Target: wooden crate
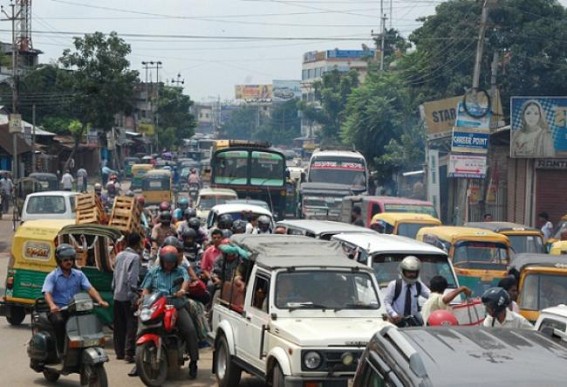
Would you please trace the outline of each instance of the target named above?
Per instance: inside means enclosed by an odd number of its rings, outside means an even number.
[[[115,198],[115,199],[111,215],[109,221],[109,225],[114,227],[125,233],[137,231],[140,226],[140,209],[135,198],[124,196],[120,196]]]
[[[100,200],[97,195],[93,192],[94,193],[88,193],[77,195],[75,198],[76,203],[75,207],[77,211],[84,210],[92,208],[97,207],[97,198],[98,200],[98,204],[100,204],[101,209],[102,207],[102,203],[101,205]]]
[[[83,224],[102,223],[105,217],[95,208],[85,210],[80,210],[76,212],[76,224]]]

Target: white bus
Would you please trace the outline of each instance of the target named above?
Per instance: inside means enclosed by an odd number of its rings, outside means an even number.
[[[307,176],[307,182],[339,184],[348,187],[355,194],[367,193],[369,173],[366,161],[364,157],[360,152],[352,150],[316,150],[312,155],[309,164]]]

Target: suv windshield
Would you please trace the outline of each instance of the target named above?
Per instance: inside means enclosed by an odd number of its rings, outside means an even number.
[[[565,303],[567,299],[567,275],[556,275],[540,273],[528,274],[525,278],[523,286],[520,290],[521,296],[520,308],[530,310],[540,310],[549,307]]]
[[[30,198],[27,205],[26,212],[29,214],[64,214],[66,210],[65,207],[65,198],[62,196],[35,196]]]
[[[424,284],[429,284],[432,277],[439,275],[447,279],[449,288],[456,288],[456,280],[447,257],[438,255],[424,255],[414,254],[419,258],[422,263],[422,267],[420,273],[420,279]],[[372,263],[372,267],[375,273],[376,278],[381,288],[385,287],[392,281],[399,278],[398,264],[409,254],[378,254],[373,257]]]
[[[227,201],[232,199],[232,197],[226,196],[200,196],[199,199],[199,203],[197,207],[204,210],[209,210],[214,206],[220,204],[225,204]]]
[[[357,273],[349,271],[311,270],[298,270],[293,272],[282,272],[276,277],[275,305],[280,309],[331,309],[339,310],[346,309],[378,309],[380,305],[376,289],[369,273]]]

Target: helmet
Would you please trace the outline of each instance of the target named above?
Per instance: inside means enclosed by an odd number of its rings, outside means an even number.
[[[232,215],[228,214],[222,214],[219,218],[217,223],[219,228],[222,229],[229,229],[231,228],[233,223],[233,219]]]
[[[135,193],[131,190],[128,190],[125,195],[128,197],[135,197]]]
[[[70,258],[74,260],[76,259],[76,252],[74,248],[69,244],[64,243],[59,245],[58,245],[55,252],[55,256],[57,264],[61,264],[62,260],[67,259],[65,258]]]
[[[238,219],[233,222],[232,231],[234,234],[245,233],[246,229],[247,222],[241,219]]]
[[[182,235],[181,235],[183,240],[190,238],[196,239],[197,235],[197,233],[194,229],[190,228],[183,231]]]
[[[159,208],[160,211],[170,211],[171,209],[170,203],[168,201],[164,201],[160,203]]]
[[[417,272],[419,273],[421,266],[421,261],[417,257],[413,256],[407,256],[399,263],[399,271],[403,279],[409,284],[413,284],[417,282],[417,278],[408,278],[405,273],[406,271]]]
[[[162,211],[160,214],[159,219],[161,223],[171,223],[172,219],[172,216],[170,211]]]
[[[269,226],[271,222],[269,217],[265,215],[262,215],[258,217],[258,224],[261,225],[265,225]]]
[[[188,220],[195,217],[196,219],[197,215],[196,210],[193,208],[186,208],[183,214],[185,219]]]
[[[436,310],[431,313],[427,321],[427,326],[455,326],[459,325],[458,321],[454,314],[447,310],[439,309],[441,310]]]
[[[178,238],[174,236],[169,236],[165,238],[162,244],[162,247],[167,246],[172,246],[176,248],[176,249],[180,249],[181,248],[181,244]]]
[[[485,291],[481,297],[481,300],[485,307],[490,308],[489,314],[493,317],[495,317],[508,307],[511,303],[511,299],[507,291],[500,287],[493,287]]]
[[[188,225],[189,227],[197,232],[199,231],[201,224],[200,220],[196,217],[195,217],[188,219]]]
[[[180,198],[177,203],[179,208],[181,208],[183,210],[187,209],[189,206],[189,201],[188,199],[184,197],[185,198]]]
[[[116,190],[115,184],[114,183],[110,181],[111,182],[108,182],[106,186],[106,190],[110,193],[114,193]]]
[[[174,219],[179,220],[183,217],[183,213],[182,209],[178,208],[176,208],[173,213],[172,215]]]
[[[144,206],[145,204],[145,197],[142,195],[140,195],[136,197],[136,199],[139,205]]]
[[[178,252],[176,247],[172,246],[165,246],[160,249],[159,256],[160,260],[160,264],[167,263],[177,263],[178,261]]]
[[[229,229],[222,229],[223,238],[225,239],[229,239],[232,235],[232,231]]]
[[[102,191],[102,185],[99,183],[95,183],[94,185],[94,189],[95,193],[97,191]]]

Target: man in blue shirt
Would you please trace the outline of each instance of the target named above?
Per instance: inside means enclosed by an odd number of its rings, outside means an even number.
[[[46,276],[42,289],[46,301],[50,309],[49,319],[54,327],[59,353],[63,353],[63,346],[65,334],[65,326],[68,316],[66,312],[59,310],[63,307],[67,306],[75,294],[85,290],[94,300],[104,307],[108,307],[108,303],[102,299],[99,293],[91,284],[83,272],[77,269],[73,268],[75,262],[76,254],[75,250],[70,244],[60,244],[55,251],[55,256],[58,267]]]

